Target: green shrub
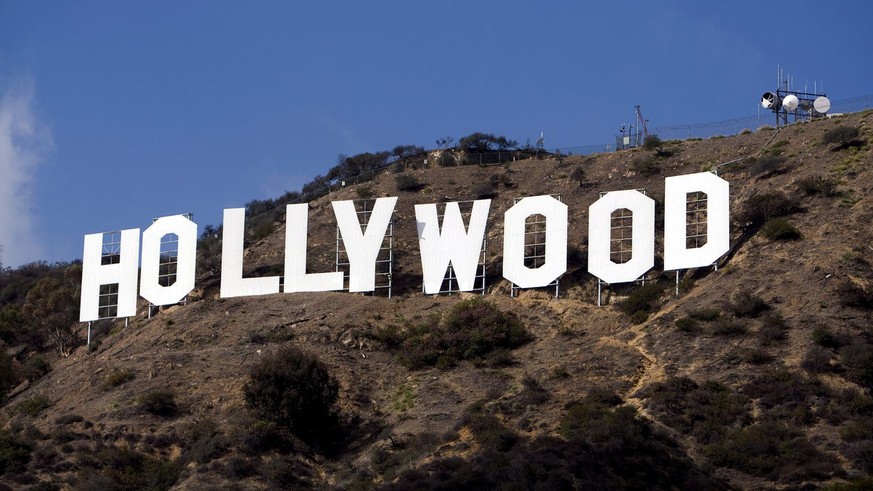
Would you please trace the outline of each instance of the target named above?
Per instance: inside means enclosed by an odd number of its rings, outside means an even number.
[[[854,442],[850,444],[845,453],[845,454],[854,464],[859,469],[865,472],[869,473],[873,472],[873,440],[864,440],[866,441]]]
[[[783,192],[777,191],[753,195],[745,202],[743,208],[739,214],[738,219],[742,222],[746,222],[754,226],[761,226],[769,219],[777,217],[783,217],[795,213],[800,210],[800,206],[799,201]]]
[[[873,309],[873,294],[863,287],[848,279],[841,282],[837,289],[837,294],[840,301],[844,306],[868,310]]]
[[[748,330],[748,325],[741,319],[729,317],[721,317],[712,322],[712,330],[713,334],[727,336],[736,336],[746,334]]]
[[[818,327],[813,330],[811,337],[814,343],[824,348],[837,349],[845,344],[826,327]]]
[[[626,299],[616,305],[619,310],[627,315],[634,317],[634,320],[645,320],[657,307],[664,290],[663,287],[656,282],[649,282],[635,289],[634,289]]]
[[[601,424],[606,423],[607,428],[616,422],[611,416],[616,408],[622,401],[616,394],[605,391],[600,391],[570,405],[561,420],[558,427],[558,433],[568,440],[587,439],[602,440],[607,437],[608,429],[603,428]],[[628,405],[624,407],[633,411]],[[635,414],[632,418],[636,418]]]
[[[32,446],[19,437],[15,436],[4,430],[0,430],[0,475],[10,472],[15,472],[24,470],[31,457]]]
[[[659,137],[655,135],[647,135],[644,139],[642,147],[646,150],[653,151],[658,151],[663,147],[663,143]]]
[[[802,236],[798,229],[793,226],[790,222],[783,218],[773,218],[767,220],[763,225],[762,230],[762,234],[770,240],[779,241],[799,240]]]
[[[399,347],[399,359],[410,368],[436,365],[440,368],[448,368],[462,360],[482,360],[519,346],[530,340],[530,334],[514,314],[500,311],[496,306],[477,297],[457,303],[442,320],[433,319],[429,325],[410,325],[402,329],[396,329],[390,336],[394,338],[393,343]]]
[[[80,480],[74,488],[86,490],[106,489],[131,490],[149,490],[162,491],[170,489],[177,480],[181,469],[179,464],[175,462],[165,461],[137,452],[131,449],[112,446],[101,447],[99,449],[83,456],[77,470]]]
[[[505,451],[511,448],[518,440],[518,436],[513,432],[505,427],[495,416],[484,414],[468,414],[463,419],[462,424],[469,427],[475,438],[482,446],[488,449],[499,451]]]
[[[454,166],[458,165],[455,157],[452,153],[448,152],[444,152],[439,155],[438,164],[443,167]]]
[[[837,143],[839,145],[833,149],[836,150],[846,148],[855,144],[860,133],[858,128],[841,125],[839,125],[828,131],[822,136],[822,143],[826,145]]]
[[[225,454],[229,443],[227,438],[219,431],[218,426],[213,420],[207,417],[196,421],[183,428],[183,433],[185,440],[186,447],[184,452],[180,457],[180,462],[196,462],[200,464],[208,463]]]
[[[38,395],[19,402],[10,407],[9,411],[13,414],[23,414],[29,416],[36,416],[45,409],[51,406],[51,402],[45,395]]]
[[[873,345],[861,342],[857,342],[842,347],[839,351],[840,361],[846,368],[848,377],[857,382],[868,387],[873,387]]]
[[[371,199],[374,195],[374,191],[370,185],[362,185],[356,188],[356,193],[359,199]]]
[[[748,419],[748,398],[715,381],[708,381],[700,385],[690,379],[683,377],[674,377],[662,382],[655,383],[643,389],[639,395],[645,398],[645,407],[658,416],[659,420],[671,427],[695,438],[698,442],[707,443],[719,440],[737,424]]]
[[[55,419],[55,423],[59,425],[66,425],[83,421],[85,419],[81,416],[76,414],[66,414],[60,416]]]
[[[149,413],[160,416],[169,416],[174,414],[179,410],[175,400],[175,392],[170,389],[158,389],[149,392],[139,397],[138,401],[142,409]]]
[[[115,369],[110,373],[108,374],[102,385],[103,390],[108,390],[119,386],[135,378],[135,373],[126,369]]]
[[[19,382],[19,377],[15,369],[12,356],[7,353],[4,345],[0,343],[0,399],[12,388]]]
[[[736,316],[740,317],[755,318],[770,308],[759,296],[752,292],[747,290],[741,290],[732,294],[728,306],[728,310]]]
[[[576,181],[579,185],[579,187],[583,187],[585,183],[586,176],[585,171],[582,165],[577,165],[571,173],[569,177],[571,180]]]
[[[873,489],[873,477],[866,476],[864,477],[857,477],[853,478],[848,482],[838,482],[829,484],[822,488],[825,491],[868,491]],[[873,459],[868,459],[869,462]]]
[[[42,377],[51,371],[51,364],[46,359],[39,355],[33,355],[25,363],[23,369],[23,374],[26,379],[32,382]]]
[[[701,309],[696,309],[689,312],[689,317],[697,320],[706,321],[712,321],[718,319],[721,315],[721,311],[715,308],[699,308]]]
[[[780,155],[763,155],[759,157],[750,165],[749,170],[751,176],[761,176],[765,177],[785,172],[786,168],[785,163],[785,158]]]
[[[398,191],[409,191],[413,192],[421,190],[424,186],[414,175],[403,173],[405,174],[400,174],[395,177],[396,186]]]
[[[701,329],[697,320],[689,316],[685,316],[674,321],[674,325],[682,332],[691,333],[697,332]]]
[[[314,355],[293,346],[286,346],[275,352],[266,355],[252,367],[248,380],[243,388],[246,405],[257,417],[274,423],[289,430],[293,434],[312,444],[325,445],[337,423],[337,409],[336,404],[339,391],[339,385],[326,366]]]
[[[766,411],[765,417],[774,418],[787,415],[798,407],[808,408],[816,398],[828,395],[827,389],[815,378],[805,376],[801,373],[792,371],[783,368],[765,369],[744,385],[741,390],[749,397],[758,399],[759,406]]]
[[[638,173],[643,176],[652,176],[657,174],[661,171],[661,167],[657,158],[653,156],[643,156],[634,160],[633,160],[630,167],[633,171]]]
[[[476,438],[485,440],[478,450],[462,458],[455,455],[441,456],[436,452],[433,459],[404,472],[395,479],[385,476],[385,488],[391,490],[420,489],[609,489],[725,489],[725,484],[699,470],[675,442],[656,430],[630,406],[614,407],[622,401],[613,395],[612,401],[590,396],[570,406],[562,422],[562,431],[568,438],[541,435],[530,440],[520,436],[513,442],[513,435],[491,416],[479,415],[480,435]],[[398,463],[389,463],[385,467],[397,467]]]
[[[497,193],[495,185],[492,181],[482,181],[473,186],[472,191],[473,196],[477,199],[483,199],[495,197]]]
[[[709,445],[705,449],[705,453],[714,465],[735,468],[751,474],[785,482],[797,482],[809,479],[821,479],[829,477],[838,467],[835,457],[820,452],[796,430],[780,422],[761,422],[731,433],[721,442]]]
[[[833,178],[827,178],[820,176],[811,176],[797,180],[797,185],[799,190],[808,196],[819,195],[827,197],[835,196],[839,193],[837,191],[838,181]]]
[[[784,340],[788,330],[788,326],[783,317],[777,312],[772,311],[765,313],[762,317],[762,325],[758,333],[758,339],[761,344],[765,346],[770,345],[778,341]]]

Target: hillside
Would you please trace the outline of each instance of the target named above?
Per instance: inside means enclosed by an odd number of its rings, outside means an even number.
[[[123,320],[95,328],[96,349],[80,346],[69,357],[54,359],[50,373],[13,391],[4,403],[0,482],[9,488],[64,489],[214,489],[335,488],[354,489],[488,488],[500,483],[504,489],[675,488],[817,488],[849,481],[869,485],[873,459],[873,229],[873,112],[701,141],[666,141],[659,154],[640,148],[605,154],[522,160],[501,165],[406,169],[422,186],[414,191],[397,191],[397,173],[385,172],[371,182],[347,187],[309,204],[309,270],[319,272],[334,269],[336,231],[330,201],[396,195],[394,288],[392,297],[343,293],[302,293],[218,299],[218,275],[202,270],[193,301],[146,318],[144,304],[126,328]],[[715,268],[686,272],[675,296],[673,273],[650,272],[648,286],[620,285],[604,290],[605,306],[597,307],[597,282],[586,270],[588,207],[605,191],[645,188],[658,204],[655,254],[662,253],[664,177],[699,172],[730,161],[718,173],[731,184],[731,251]],[[530,337],[493,353],[437,364],[414,357],[467,310],[488,313],[472,294],[432,296],[423,295],[413,204],[475,199],[483,183],[494,183],[488,227],[486,304],[521,323]],[[243,390],[254,364],[284,346],[296,346],[318,357],[338,383],[339,429],[299,438],[248,410]],[[502,215],[518,197],[558,193],[569,208],[570,267],[556,300],[551,289],[526,290],[511,298],[509,284],[501,279]],[[246,274],[280,274],[284,255],[284,224],[277,219],[270,234],[247,248]],[[843,148],[821,141],[836,126],[859,128],[860,137]]]

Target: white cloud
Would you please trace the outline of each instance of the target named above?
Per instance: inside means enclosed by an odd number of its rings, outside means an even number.
[[[50,131],[37,120],[33,110],[34,84],[32,80],[27,79],[0,85],[0,247],[0,259],[5,266],[17,266],[40,258],[43,249],[34,235],[34,217],[32,187],[36,169],[52,146]]]

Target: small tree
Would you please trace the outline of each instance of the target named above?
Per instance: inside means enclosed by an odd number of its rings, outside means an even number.
[[[645,150],[654,151],[659,154],[662,152],[663,143],[659,137],[655,135],[649,135],[645,137],[642,145]]]
[[[584,168],[580,165],[573,169],[570,175],[570,179],[578,182],[580,188],[584,186],[586,178]]]
[[[75,265],[68,268],[63,279],[52,277],[46,277],[39,281],[28,293],[22,310],[22,314],[29,324],[47,339],[51,340],[61,355],[65,357],[69,356],[79,342],[78,303],[81,272],[81,266]]]
[[[459,148],[464,151],[470,153],[485,153],[518,148],[518,143],[503,136],[496,136],[492,134],[477,132],[459,139]]]

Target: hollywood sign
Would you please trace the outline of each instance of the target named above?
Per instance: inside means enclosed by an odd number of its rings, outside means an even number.
[[[198,225],[181,214],[158,219],[142,233],[142,266],[139,262],[140,229],[121,230],[117,264],[103,264],[103,233],[85,235],[84,242],[80,322],[98,320],[100,286],[118,284],[117,317],[135,316],[138,279],[140,296],[157,306],[177,304],[194,289]],[[710,265],[729,250],[729,183],[710,172],[665,178],[664,270],[680,270]],[[655,201],[636,190],[608,192],[589,207],[588,242],[588,271],[606,283],[633,282],[654,266]],[[280,276],[243,277],[245,208],[224,209],[223,220],[220,297],[225,298],[279,293],[312,292],[344,290],[344,272],[306,272],[308,204],[286,205],[284,282]],[[567,270],[568,206],[549,195],[523,198],[504,213],[503,277],[521,288],[544,287],[558,279]],[[451,263],[460,291],[473,291],[491,200],[475,200],[466,226],[457,202],[446,203],[441,228],[436,204],[415,204],[416,218],[425,294],[437,294]],[[396,196],[376,199],[368,223],[361,227],[353,201],[335,201],[331,203],[349,261],[349,292],[367,292],[375,290],[376,261],[397,200]],[[704,246],[689,248],[686,243],[687,194],[699,192],[707,194],[707,240]],[[630,260],[621,264],[611,260],[611,214],[620,208],[632,212],[632,254]],[[535,269],[524,265],[525,223],[528,217],[539,214],[546,218],[544,263]],[[170,233],[178,237],[176,280],[169,286],[159,284],[161,240]]]

